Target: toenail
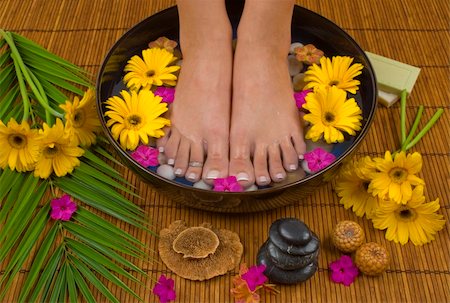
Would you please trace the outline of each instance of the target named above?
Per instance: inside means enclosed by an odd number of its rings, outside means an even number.
[[[247,173],[241,172],[242,173],[238,173],[236,176],[237,181],[249,181],[249,175]]]
[[[176,170],[175,168],[174,174],[177,175],[181,175],[182,171],[182,169],[181,168],[177,168]]]
[[[297,169],[297,165],[293,164],[289,165],[289,170],[291,171],[295,171]]]
[[[191,180],[195,180],[196,178],[196,174],[194,173],[190,173],[187,177],[187,179]]]
[[[176,162],[175,161],[174,159],[168,159],[167,162],[167,164],[172,165]]]
[[[277,173],[279,174],[275,174],[277,175],[275,176],[277,180],[282,180],[284,177],[282,173]]]
[[[303,160],[304,158],[304,154],[303,156],[302,154],[298,156],[299,160]]]
[[[259,178],[259,182],[262,183],[267,183],[268,181],[267,177],[265,176],[260,176]]]
[[[208,171],[208,172],[206,176],[206,179],[215,179],[219,177],[220,172],[217,170],[212,170]]]
[[[161,147],[158,147],[158,151],[161,153],[164,153],[165,148],[163,146],[159,146]]]

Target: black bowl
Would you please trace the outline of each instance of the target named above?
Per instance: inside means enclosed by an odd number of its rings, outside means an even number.
[[[363,73],[358,78],[361,83],[356,99],[363,111],[362,129],[345,148],[336,161],[324,170],[300,180],[288,181],[273,187],[250,192],[236,193],[206,191],[163,178],[141,166],[114,140],[110,131],[106,126],[105,113],[105,102],[110,96],[118,94],[120,89],[124,88],[122,81],[124,67],[130,58],[148,47],[148,42],[164,36],[178,41],[179,31],[179,24],[177,8],[172,7],[162,11],[142,21],[128,31],[116,42],[107,55],[100,69],[97,81],[97,106],[103,129],[108,139],[125,164],[143,179],[151,184],[159,191],[166,194],[173,200],[179,203],[196,208],[212,211],[223,212],[252,212],[270,209],[295,203],[308,196],[332,177],[345,159],[350,159],[366,135],[373,119],[376,108],[377,90],[375,76],[370,63],[364,52],[348,34],[329,20],[311,11],[295,5],[292,22],[292,41],[299,41],[304,44],[311,43],[323,50],[328,57],[335,55],[344,55],[354,57],[354,61],[360,63],[364,66]],[[234,30],[239,21],[243,6],[243,1],[227,1],[227,8]]]

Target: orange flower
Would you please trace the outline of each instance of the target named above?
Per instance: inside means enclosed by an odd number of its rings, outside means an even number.
[[[260,297],[257,293],[250,291],[250,290],[246,281],[239,276],[237,276],[233,279],[233,283],[235,287],[231,289],[231,292],[235,299],[235,303],[257,303],[260,301]]]
[[[167,37],[159,37],[158,39],[149,43],[148,46],[150,48],[156,47],[158,48],[165,49],[170,52],[173,53],[178,44],[176,41],[168,39]]]
[[[302,47],[295,48],[295,54],[298,61],[303,62],[310,65],[314,63],[319,64],[320,59],[323,55],[324,57],[324,52],[319,49],[318,49],[312,44],[308,44]]]

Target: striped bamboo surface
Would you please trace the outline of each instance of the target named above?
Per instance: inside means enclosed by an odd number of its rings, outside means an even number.
[[[310,197],[291,206],[261,213],[238,215],[218,214],[191,209],[175,204],[169,197],[161,195],[129,171],[122,170],[127,179],[137,186],[138,192],[145,200],[136,200],[153,220],[156,232],[167,226],[173,221],[182,219],[192,226],[207,221],[219,228],[226,228],[238,233],[244,246],[243,262],[254,264],[258,247],[268,238],[268,228],[274,220],[284,217],[295,217],[304,220],[321,240],[321,253],[319,257],[319,269],[312,279],[300,285],[279,287],[281,293],[275,296],[262,294],[262,302],[450,302],[450,243],[449,238],[450,200],[450,138],[450,64],[450,7],[444,0],[418,1],[367,0],[363,1],[341,0],[316,1],[312,0],[299,0],[298,4],[316,12],[335,22],[350,34],[365,50],[420,67],[422,71],[407,105],[408,122],[411,123],[419,104],[425,105],[424,117],[429,119],[437,107],[445,107],[445,112],[440,121],[414,149],[422,153],[424,160],[422,175],[427,184],[426,193],[430,200],[440,197],[441,211],[447,221],[444,231],[439,232],[435,241],[422,247],[416,247],[411,244],[401,246],[385,240],[383,231],[375,230],[368,220],[359,218],[340,204],[331,184],[326,185]],[[175,4],[175,0],[0,0],[0,28],[16,32],[34,40],[51,51],[96,74],[104,56],[116,40],[129,28],[146,17]],[[355,220],[363,226],[369,240],[385,245],[393,257],[387,273],[377,278],[361,276],[349,287],[332,283],[329,278],[328,264],[342,255],[330,243],[329,235],[334,225],[342,219]],[[150,277],[145,282],[146,287],[132,286],[147,302],[156,302],[156,297],[150,292],[156,278],[163,273],[175,279],[177,302],[231,302],[230,289],[237,270],[205,282],[193,282],[180,278],[169,271],[155,253],[153,262],[138,263]],[[387,150],[397,146],[399,134],[399,107],[395,105],[389,109],[379,106],[373,125],[357,155],[381,156]],[[30,263],[20,273],[5,301],[14,303]],[[157,250],[157,239],[121,225],[153,248]],[[134,298],[111,285],[121,302],[135,302]],[[98,295],[98,301],[102,303],[105,299]]]

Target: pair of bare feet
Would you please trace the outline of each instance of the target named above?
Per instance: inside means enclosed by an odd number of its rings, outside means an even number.
[[[238,30],[237,46],[233,56],[232,46],[231,27],[227,18],[222,20],[216,15],[213,21],[216,30],[207,27],[209,20],[202,20],[202,26],[194,31],[192,25],[183,27],[183,23],[193,23],[192,16],[185,16],[179,2],[180,22],[180,43],[183,54],[183,61],[171,114],[172,125],[167,135],[158,141],[158,147],[164,150],[168,163],[174,166],[176,176],[183,176],[190,181],[195,182],[201,179],[210,184],[217,178],[222,178],[234,175],[242,186],[247,187],[255,183],[261,186],[284,180],[287,172],[298,170],[298,163],[305,151],[303,132],[295,103],[288,69],[287,58],[290,42],[290,20],[281,28],[267,30],[257,25],[266,21],[246,15],[251,14],[264,18],[260,13],[244,9]],[[273,30],[284,32],[284,35],[270,35]],[[188,164],[204,162],[203,166]]]

